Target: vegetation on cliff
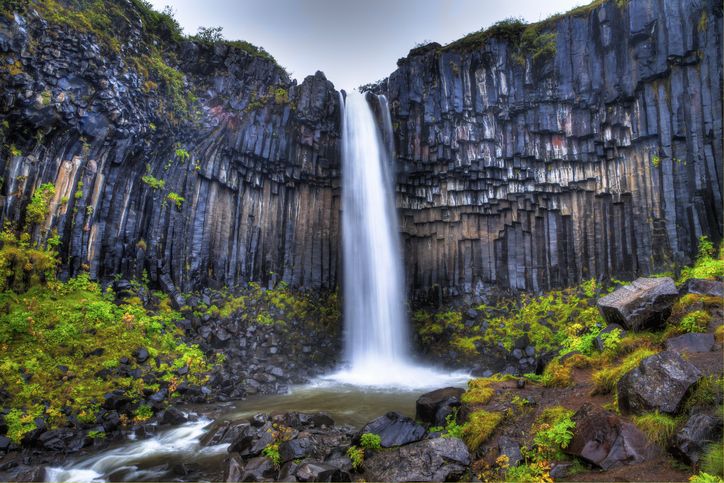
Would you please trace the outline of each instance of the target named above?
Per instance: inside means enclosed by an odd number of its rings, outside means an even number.
[[[0,382],[5,391],[0,394],[0,405],[4,406],[9,438],[18,443],[42,421],[46,428],[65,427],[101,428],[110,398],[128,401],[128,411],[121,415],[121,423],[146,419],[154,413],[143,403],[146,397],[163,390],[172,398],[177,397],[176,391],[181,384],[202,385],[212,365],[198,347],[185,344],[175,323],[181,315],[171,309],[168,297],[160,292],[154,294],[154,310],[146,309],[137,298],[117,303],[112,289],[103,290],[84,273],[63,283],[55,279],[57,253],[52,242],[46,247],[32,246],[26,233],[19,236],[7,226],[0,236],[0,353]]]

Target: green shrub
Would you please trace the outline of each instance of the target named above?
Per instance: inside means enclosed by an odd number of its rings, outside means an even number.
[[[40,223],[44,221],[48,214],[50,201],[55,194],[55,185],[52,183],[44,183],[37,188],[32,195],[31,200],[26,209],[26,222],[29,224],[36,223]]]
[[[279,442],[274,442],[276,443],[271,443],[266,446],[262,451],[262,453],[265,457],[269,458],[275,467],[279,467],[280,463]]]
[[[165,185],[165,180],[160,179],[156,178],[149,174],[142,176],[142,181],[153,189],[156,190],[160,190],[164,189]]]
[[[379,435],[372,433],[363,433],[360,438],[360,446],[365,449],[374,450],[381,449],[381,438]]]
[[[359,469],[362,465],[364,461],[364,449],[358,447],[353,445],[347,449],[346,453],[351,462],[352,467],[353,471]]]
[[[711,322],[712,318],[711,314],[703,310],[696,310],[684,316],[679,324],[682,330],[686,332],[706,332],[708,328],[708,324]]]
[[[142,421],[150,419],[154,414],[153,410],[150,406],[143,404],[138,407],[134,413],[136,421]]]
[[[714,258],[715,249],[713,245],[705,235],[699,238],[697,257],[693,266],[684,268],[681,273],[681,276],[678,282],[680,284],[691,278],[708,279],[724,278],[724,259],[721,255],[717,258]]]
[[[181,148],[177,148],[175,151],[175,155],[182,163],[189,159],[191,157],[190,156],[189,152],[185,149]]]

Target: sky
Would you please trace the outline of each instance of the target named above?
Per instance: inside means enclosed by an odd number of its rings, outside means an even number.
[[[200,26],[211,27],[222,26],[224,38],[245,40],[264,48],[299,81],[320,69],[340,89],[350,90],[360,85],[385,78],[396,69],[396,62],[418,43],[434,40],[442,45],[506,18],[519,17],[530,23],[590,2],[586,0],[150,0],[158,11],[170,4],[186,34],[195,34]]]

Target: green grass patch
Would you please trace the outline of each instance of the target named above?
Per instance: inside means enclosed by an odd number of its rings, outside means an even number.
[[[633,421],[644,433],[651,442],[657,444],[662,447],[666,448],[669,442],[675,433],[678,422],[675,418],[669,415],[655,411],[642,415],[633,417]]]
[[[462,434],[463,439],[470,450],[475,451],[490,437],[503,419],[505,415],[501,412],[490,412],[483,410],[479,410],[470,414],[467,422],[463,425]]]

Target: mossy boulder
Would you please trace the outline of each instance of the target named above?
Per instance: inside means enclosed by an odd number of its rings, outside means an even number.
[[[608,324],[619,324],[629,330],[637,331],[660,328],[666,321],[671,314],[672,308],[679,295],[673,280],[667,277],[660,278],[640,278],[631,283],[620,288],[599,300],[597,304],[603,316]]]

